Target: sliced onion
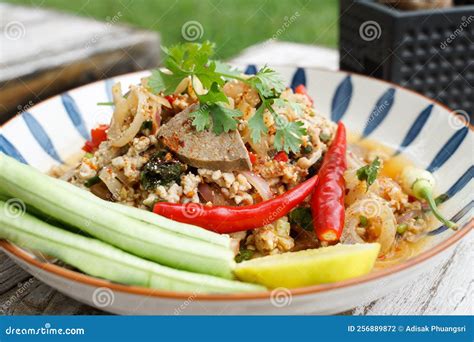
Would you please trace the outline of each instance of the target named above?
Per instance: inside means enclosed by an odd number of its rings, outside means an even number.
[[[415,245],[411,243],[404,241],[399,241],[397,247],[392,249],[389,253],[385,254],[382,258],[377,259],[375,264],[375,268],[378,269],[386,268],[403,262],[414,256],[416,251],[414,247]]]
[[[349,150],[348,150],[346,154],[347,166],[348,166],[347,169],[349,170],[354,169],[358,169],[363,166],[365,165],[365,164],[361,158],[359,157],[353,152]]]
[[[123,184],[128,185],[126,186],[131,186],[131,184],[128,177],[126,176],[122,170],[116,170],[114,171],[117,179]]]
[[[120,197],[119,195],[123,185],[122,184],[114,175],[114,174],[111,169],[106,167],[102,169],[99,173],[99,177],[104,183],[115,199],[117,199]]]
[[[110,192],[107,187],[103,182],[98,182],[100,183],[95,184],[90,187],[90,192],[94,194],[96,196],[104,200],[110,201],[114,201],[113,195]]]
[[[261,177],[249,171],[242,171],[241,174],[245,176],[248,182],[255,188],[262,198],[263,200],[267,200],[273,198],[273,194],[267,181],[266,181]]]
[[[194,76],[192,78],[192,87],[194,91],[197,95],[203,95],[207,93],[198,77]]]
[[[161,125],[161,114],[162,110],[160,105],[156,110],[155,113],[153,117],[153,133],[156,133],[160,127]]]
[[[128,101],[122,95],[121,82],[115,84],[112,88],[112,92],[114,104],[114,112],[112,117],[110,126],[108,132],[107,132],[109,137],[113,137],[115,135],[119,134],[121,126],[122,126],[128,114],[129,110]]]
[[[141,92],[134,89],[133,90],[127,100],[133,102],[135,97],[137,103],[135,107],[136,109],[136,113],[130,126],[124,130],[120,130],[123,125],[123,121],[120,123],[115,123],[121,127],[113,127],[113,132],[112,137],[109,132],[109,138],[112,146],[120,147],[125,145],[133,139],[141,129],[143,122],[147,119],[145,116],[146,96]],[[113,121],[112,124],[115,124]]]
[[[163,106],[170,108],[172,108],[171,104],[170,103],[166,98],[162,96],[149,93],[148,95],[157,103]]]
[[[370,219],[377,217],[381,218],[382,225],[380,228],[380,234],[377,239],[376,242],[380,243],[381,247],[380,253],[385,254],[389,252],[394,244],[396,235],[396,221],[392,210],[389,206],[386,201],[376,196],[368,196],[357,201],[346,210],[345,221],[345,225],[341,239],[341,242],[346,243],[361,243],[365,242],[359,235],[356,230],[360,221],[360,216],[364,216]]]
[[[183,78],[183,80],[179,83],[174,92],[175,95],[178,95],[182,93],[186,90],[187,90],[188,86],[190,82],[190,76]]]
[[[397,222],[399,223],[403,223],[407,222],[413,218],[418,217],[416,216],[421,216],[423,215],[423,211],[421,210],[411,210],[404,213],[404,214],[397,217]]]
[[[246,231],[242,231],[242,232],[231,233],[230,235],[231,241],[231,249],[234,253],[234,255],[237,255],[239,252],[241,241],[243,241],[246,237],[247,233]]]
[[[76,170],[77,169],[73,168],[67,171],[60,177],[58,178],[65,181],[69,181],[74,174]]]
[[[198,186],[198,191],[202,198],[205,202],[210,202],[214,205],[229,205],[230,203],[223,195],[221,191],[218,189],[213,188],[213,187],[206,183],[200,183]]]
[[[256,143],[251,139],[250,138],[248,142],[249,144],[258,156],[263,158],[267,156],[268,155],[269,147],[267,140],[263,138],[259,141],[261,142]]]

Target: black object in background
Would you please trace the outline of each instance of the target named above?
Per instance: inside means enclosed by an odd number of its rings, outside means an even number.
[[[340,13],[340,38],[339,45],[341,70],[365,74],[396,83],[416,91],[444,104],[454,111],[469,113],[472,123],[474,111],[474,5],[472,0],[455,1],[455,6],[443,9],[403,11],[381,4],[374,0],[341,0]]]

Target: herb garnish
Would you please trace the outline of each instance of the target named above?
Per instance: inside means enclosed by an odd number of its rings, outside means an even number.
[[[376,157],[371,163],[362,167],[357,170],[357,176],[360,181],[366,181],[367,189],[374,183],[378,175],[378,173],[380,169],[380,162],[378,157]]]
[[[306,231],[314,231],[313,221],[312,218],[311,209],[306,207],[298,207],[291,211],[289,215],[290,223],[296,224]]]
[[[235,260],[238,264],[239,263],[243,261],[250,260],[252,257],[255,251],[241,247],[239,253],[236,255]]]
[[[307,133],[302,122],[289,122],[284,116],[279,114],[274,110],[273,105],[281,106],[287,103],[298,115],[301,110],[300,106],[278,98],[286,88],[278,73],[266,66],[250,77],[244,76],[226,64],[212,59],[214,52],[214,45],[207,41],[203,43],[188,43],[176,45],[169,48],[162,48],[166,55],[164,63],[165,68],[154,70],[148,80],[148,87],[155,93],[162,92],[166,95],[172,94],[185,77],[192,81],[199,80],[208,91],[205,95],[197,95],[201,106],[199,110],[192,113],[192,123],[198,131],[210,129],[217,135],[237,129],[238,119],[243,114],[238,110],[228,108],[228,100],[222,88],[226,80],[231,79],[238,80],[246,83],[258,91],[261,103],[257,110],[248,122],[249,126],[251,139],[256,143],[260,141],[262,134],[269,133],[264,121],[264,111],[268,109],[274,120],[276,128],[274,146],[278,151],[283,150],[287,152],[298,152],[301,144],[301,137]]]

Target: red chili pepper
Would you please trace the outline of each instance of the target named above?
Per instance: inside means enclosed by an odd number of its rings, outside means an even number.
[[[231,206],[212,206],[210,207],[198,205],[194,203],[183,204],[159,202],[155,204],[153,211],[155,213],[180,222],[192,224],[219,233],[230,233],[262,227],[284,216],[307,197],[312,192],[318,181],[318,176],[314,176],[303,183],[302,183],[278,197],[252,205],[239,207]]]
[[[248,152],[250,161],[252,165],[256,163],[257,159],[257,155],[256,154],[252,152]]]
[[[165,96],[165,100],[166,98],[171,105],[172,105],[175,100],[175,97],[172,95],[167,95],[169,96]]]
[[[311,205],[314,229],[319,240],[329,242],[335,242],[339,240],[344,226],[345,211],[344,207],[345,185],[343,174],[347,167],[346,156],[346,134],[345,127],[342,122],[339,122],[335,138],[324,157],[322,165],[318,173],[320,181],[316,187],[311,200]]]
[[[295,93],[304,95],[308,98],[311,103],[312,106],[314,103],[313,99],[308,95],[307,90],[305,86],[306,85],[300,84],[295,89]]]
[[[97,127],[98,128],[91,129],[91,139],[90,141],[86,141],[83,147],[82,148],[83,150],[89,153],[93,152],[100,144],[102,142],[106,140],[107,138],[107,134],[106,132],[110,125],[102,124]]]
[[[282,162],[288,162],[289,159],[287,154],[283,151],[279,151],[274,157],[274,160]]]

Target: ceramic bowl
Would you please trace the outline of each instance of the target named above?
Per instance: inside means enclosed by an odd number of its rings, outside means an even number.
[[[83,302],[113,313],[131,314],[330,314],[344,311],[387,294],[439,263],[456,243],[472,229],[473,157],[473,135],[468,126],[448,109],[427,98],[392,84],[359,75],[315,69],[276,68],[292,87],[305,84],[319,111],[326,114],[334,121],[343,120],[350,131],[361,133],[362,137],[376,139],[411,159],[418,165],[434,173],[438,183],[437,192],[449,194],[449,200],[440,207],[443,213],[457,222],[461,228],[455,232],[441,226],[429,235],[426,243],[418,255],[401,264],[346,281],[291,290],[279,289],[269,292],[229,295],[198,295],[190,293],[177,293],[123,285],[88,276],[46,261],[32,253],[4,241],[0,245],[9,256],[34,276],[67,295]],[[89,84],[42,102],[21,113],[2,126],[0,132],[0,151],[45,172],[53,166],[66,162],[70,156],[77,152],[88,137],[91,128],[109,121],[113,110],[109,107],[97,106],[96,102],[111,101],[111,86],[119,80],[124,89],[140,80],[148,72],[140,72]],[[247,66],[246,73],[254,73],[257,66]]]

